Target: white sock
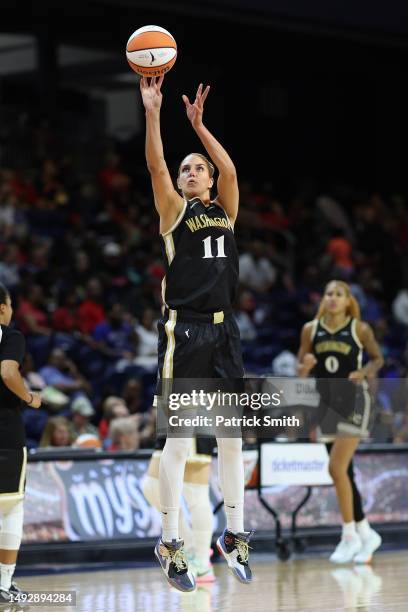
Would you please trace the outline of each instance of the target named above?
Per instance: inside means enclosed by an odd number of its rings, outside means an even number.
[[[160,503],[162,518],[162,539],[166,542],[179,539],[179,530],[178,528],[180,505],[186,460],[192,443],[191,439],[187,438],[167,438],[160,461],[159,468],[159,481]]]
[[[213,515],[212,508],[209,497],[209,484],[184,483],[183,494],[191,515],[193,544],[195,556],[201,565],[208,565],[210,559],[209,555],[210,551],[214,520]]]
[[[234,533],[241,533],[244,531],[243,516],[243,503],[239,502],[234,502],[234,503],[224,500],[224,509],[226,514],[227,524],[227,529]]]
[[[243,532],[244,528],[243,506],[244,500],[244,470],[242,448],[242,439],[238,438],[217,438],[218,450],[218,463],[219,479],[224,498],[224,506],[227,522],[227,529],[234,533]]]
[[[144,496],[151,506],[156,508],[160,512],[159,479],[148,475],[143,479],[142,486],[142,491]],[[182,509],[180,509],[179,516],[179,522],[178,524],[180,537],[183,539],[186,551],[187,550],[193,549],[193,541],[191,528],[187,521]]]
[[[365,517],[364,519],[358,522],[356,522],[356,527],[358,535],[359,534],[362,539],[367,539],[370,535],[372,530],[368,521]]]
[[[12,579],[15,570],[16,564],[8,564],[0,563],[0,585],[2,589],[9,590],[11,585]]]
[[[357,534],[355,521],[352,521],[347,523],[343,523],[342,532],[342,538],[346,539],[350,539],[356,536]]]

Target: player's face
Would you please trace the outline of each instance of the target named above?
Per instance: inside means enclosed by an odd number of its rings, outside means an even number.
[[[13,312],[10,296],[7,296],[6,299],[5,303],[1,304],[0,307],[0,313],[3,323],[3,324],[8,325],[10,324]]]
[[[204,161],[199,156],[189,155],[183,161],[181,165],[177,182],[179,188],[187,199],[191,199],[193,197],[200,197],[206,194],[213,184],[213,180],[209,174],[208,168]]]
[[[350,303],[350,301],[347,295],[346,290],[342,286],[335,283],[330,283],[326,289],[324,297],[325,312],[329,314],[345,314]]]

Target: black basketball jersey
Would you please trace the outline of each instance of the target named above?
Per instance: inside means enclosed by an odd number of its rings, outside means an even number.
[[[329,405],[338,412],[344,414],[348,410],[352,410],[355,404],[356,391],[357,387],[347,378],[352,371],[361,368],[363,347],[356,333],[356,319],[348,319],[342,326],[334,330],[327,328],[321,320],[315,322],[314,334],[312,340],[312,351],[318,361],[311,373],[316,379],[316,388],[320,396],[320,405]]]
[[[21,412],[22,400],[8,389],[0,376],[0,449],[6,449],[19,448],[25,446],[26,441],[25,436],[25,430]],[[18,362],[21,366],[24,357],[25,349],[25,340],[21,332],[17,330],[4,325],[0,325],[0,363],[4,360],[10,360]]]
[[[171,230],[161,235],[164,252],[166,274],[162,286],[162,295],[164,303],[171,309],[186,309],[201,313],[209,313],[230,309],[235,296],[238,279],[239,268],[238,255],[232,226],[224,210],[213,201],[208,207],[198,198],[186,201],[182,212]]]
[[[312,375],[318,378],[342,378],[347,379],[350,373],[362,367],[363,347],[357,335],[356,326],[356,319],[349,318],[341,327],[334,330],[327,328],[321,320],[315,321],[315,325],[312,343],[312,351],[317,360],[317,365],[313,368]]]

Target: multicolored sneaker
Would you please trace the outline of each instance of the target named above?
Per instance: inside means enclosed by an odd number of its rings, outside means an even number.
[[[18,584],[14,581],[12,581],[9,591],[11,593],[9,594],[22,596],[23,595],[27,595],[27,593],[20,588]]]
[[[12,598],[10,592],[7,590],[0,588],[0,606],[10,603]]]
[[[212,564],[210,562],[204,563],[200,563],[196,558],[194,562],[191,566],[191,570],[196,579],[196,583],[198,584],[213,583],[215,580],[215,576]]]
[[[249,553],[249,543],[250,538],[254,532],[234,533],[226,529],[217,540],[217,547],[219,551],[223,556],[227,562],[229,568],[235,577],[242,583],[246,584],[252,582],[252,573],[248,563]]]
[[[180,591],[187,592],[195,590],[196,586],[194,577],[190,571],[189,571],[184,549],[184,543],[182,539],[178,541],[174,539],[170,542],[163,542],[160,537],[155,547],[155,554],[159,562],[169,584]]]

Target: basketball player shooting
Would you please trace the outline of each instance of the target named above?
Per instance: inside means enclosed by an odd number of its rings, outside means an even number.
[[[140,80],[141,94],[146,114],[146,160],[152,183],[155,205],[160,218],[160,228],[166,272],[162,287],[164,314],[158,324],[159,334],[159,379],[204,378],[240,379],[244,375],[238,326],[231,312],[238,281],[238,257],[233,228],[238,213],[239,193],[235,167],[227,152],[203,124],[203,110],[210,88],[199,85],[194,102],[183,96],[187,117],[213,163],[202,154],[191,153],[182,160],[176,179],[181,195],[174,188],[164,157],[160,128],[163,77]],[[195,590],[195,580],[188,568],[183,541],[179,539],[178,524],[185,466],[192,439],[168,437],[160,460],[159,481],[162,522],[162,535],[154,550],[169,583],[181,591]],[[243,584],[252,580],[248,559],[250,533],[244,531],[243,517],[244,481],[242,438],[217,438],[220,484],[223,494],[228,527],[218,539],[217,545],[234,576]],[[214,183],[214,166],[218,169],[217,198],[211,201],[210,191]]]

